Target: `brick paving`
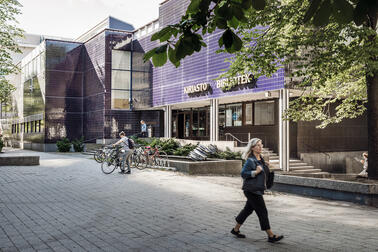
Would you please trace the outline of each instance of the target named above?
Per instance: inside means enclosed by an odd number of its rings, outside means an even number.
[[[241,229],[247,235],[247,239],[235,239],[229,232],[234,224],[234,218],[244,205],[245,200],[240,187],[241,179],[236,177],[196,176],[188,176],[173,172],[160,171],[147,169],[142,171],[133,169],[132,175],[122,175],[115,172],[110,175],[103,174],[95,161],[80,154],[33,153],[41,156],[41,166],[0,166],[0,251],[205,251],[378,251],[378,209],[349,203],[308,198],[274,192],[265,195],[272,228],[276,233],[285,235],[285,239],[279,244],[266,243],[266,234],[259,230],[258,219],[254,213]]]

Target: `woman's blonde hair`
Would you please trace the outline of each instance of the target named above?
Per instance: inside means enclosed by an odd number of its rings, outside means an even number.
[[[261,139],[257,138],[252,138],[249,142],[246,148],[244,153],[242,154],[242,158],[245,160],[249,158],[251,155],[253,151],[252,148],[256,146],[258,142],[262,141]]]

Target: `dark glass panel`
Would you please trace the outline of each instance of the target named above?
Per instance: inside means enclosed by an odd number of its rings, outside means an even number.
[[[131,52],[129,51],[112,50],[112,69],[131,70]]]
[[[75,97],[81,97],[83,89],[83,73],[73,72],[47,71],[46,71],[46,96]]]
[[[59,41],[52,41],[46,40],[46,70],[54,70],[77,71],[82,71],[80,60],[82,45],[78,43],[67,42]]]
[[[148,72],[152,69],[152,65],[151,65],[150,61],[144,62],[143,57],[144,57],[144,53],[137,52],[133,52],[133,56],[132,61],[133,63],[132,68],[133,66],[133,71],[144,71]]]
[[[255,102],[254,105],[254,124],[257,125],[274,125],[274,101],[262,101],[260,102]]]
[[[43,95],[40,88],[38,79],[39,78],[35,77],[34,78],[29,80],[24,83],[24,116],[28,116],[30,115],[43,113],[44,109],[44,104]]]
[[[112,70],[112,89],[125,89],[129,90],[130,88],[130,71],[126,71]]]
[[[130,91],[112,90],[111,95],[112,99],[112,103],[111,105],[112,109],[130,109],[130,102],[129,104],[130,98]]]
[[[150,83],[151,81],[149,72],[133,72],[132,75],[133,83],[132,88],[133,92],[134,90],[138,90],[149,89],[150,87]]]
[[[137,109],[147,108],[151,106],[150,99],[150,90],[148,89],[144,90],[133,90],[132,93],[133,103],[133,107]]]

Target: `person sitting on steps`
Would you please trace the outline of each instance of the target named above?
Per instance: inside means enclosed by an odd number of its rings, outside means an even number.
[[[368,176],[368,153],[366,152],[365,151],[362,155],[363,159],[359,161],[363,164],[363,169],[357,176],[357,177],[362,178],[367,178]]]

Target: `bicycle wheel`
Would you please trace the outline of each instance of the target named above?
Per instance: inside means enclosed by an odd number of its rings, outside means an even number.
[[[94,154],[94,160],[99,163],[102,163],[105,159],[106,156],[103,150],[101,149],[99,150],[97,150]]]
[[[169,167],[169,161],[167,153],[163,151],[160,151],[158,155],[154,157],[154,165],[156,166],[165,167]]]
[[[107,174],[111,174],[116,168],[117,167],[114,161],[115,160],[110,159],[109,160],[105,160],[101,165],[101,169],[103,173]]]
[[[149,160],[149,158],[146,154],[142,154],[140,155],[139,156],[139,164],[137,168],[141,170],[146,168],[148,166],[150,158]]]
[[[134,153],[130,156],[130,165],[133,167],[138,168],[138,167],[140,164],[140,159],[138,155]]]

